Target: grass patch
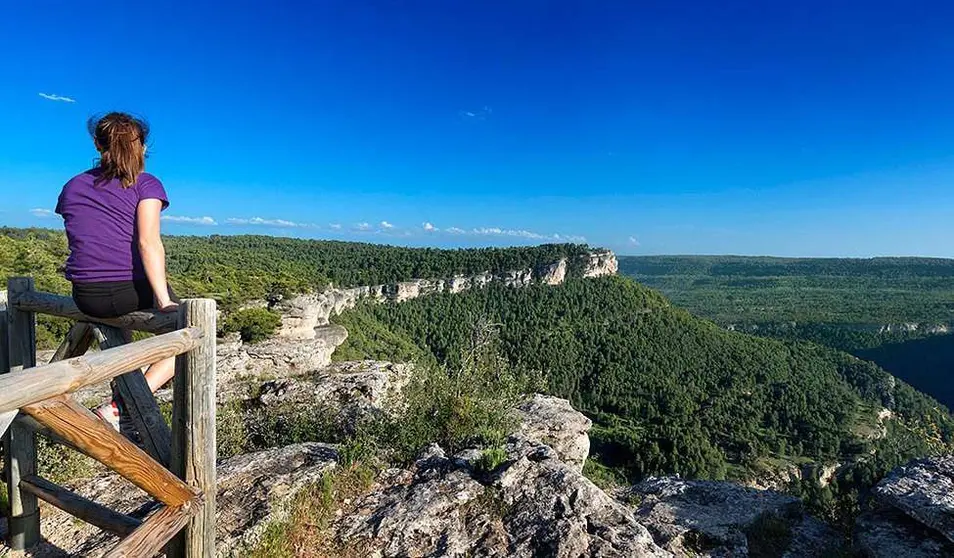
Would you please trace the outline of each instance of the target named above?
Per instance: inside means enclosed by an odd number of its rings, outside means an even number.
[[[365,464],[355,463],[347,467],[327,473],[319,482],[298,494],[291,504],[288,520],[270,524],[256,548],[249,554],[250,558],[285,558],[293,556],[301,558],[359,557],[367,555],[367,548],[356,549],[348,547],[335,539],[330,529],[336,511],[368,491],[372,487],[375,471]]]
[[[52,442],[41,436],[37,436],[37,465],[38,473],[43,477],[57,484],[63,484],[77,480],[91,477],[105,468],[93,459],[71,449]]]

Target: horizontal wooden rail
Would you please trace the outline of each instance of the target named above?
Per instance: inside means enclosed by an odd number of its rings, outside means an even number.
[[[106,531],[122,536],[128,535],[141,526],[142,521],[124,514],[116,512],[97,503],[82,497],[41,477],[29,476],[21,479],[20,487],[52,505],[88,523]]]
[[[8,304],[21,311],[39,313],[63,317],[79,321],[106,324],[121,328],[156,333],[166,333],[176,329],[177,319],[176,313],[165,313],[154,310],[133,312],[117,318],[108,319],[89,317],[80,311],[71,297],[57,295],[35,291],[29,291],[20,293],[12,293]]]
[[[73,392],[83,387],[108,380],[119,375],[192,350],[205,334],[200,328],[190,328],[176,331],[96,353],[10,373],[0,376],[0,413],[37,403],[56,396]]]

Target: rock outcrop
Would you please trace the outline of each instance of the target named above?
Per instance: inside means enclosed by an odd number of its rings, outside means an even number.
[[[335,466],[338,456],[333,447],[317,443],[305,443],[237,456],[220,464],[217,471],[218,479],[216,529],[218,557],[238,558],[247,555],[248,549],[256,544],[270,523],[286,519],[294,496],[319,481],[321,477]],[[95,558],[103,556],[118,539],[51,506],[42,505],[42,530],[45,541],[24,555],[39,558],[58,558],[80,556]],[[130,490],[130,485],[111,472],[105,472],[92,479],[84,480],[71,487],[76,493],[134,517],[145,518],[159,507],[140,490]]]
[[[620,499],[631,504],[636,511],[636,518],[651,531],[657,544],[676,556],[697,557],[749,556],[826,557],[836,552],[841,544],[838,535],[821,522],[805,514],[799,499],[776,492],[743,487],[731,483],[710,481],[690,481],[668,477],[649,479],[631,488],[616,492]]]
[[[860,516],[856,526],[855,537],[859,547],[868,555],[876,558],[905,556],[918,557],[954,556],[954,454],[917,460],[894,471],[878,484],[873,491],[876,508]]]
[[[587,263],[583,272],[583,276],[588,278],[615,275],[618,271],[618,261],[613,251],[595,251],[589,254]]]
[[[526,438],[551,447],[565,464],[581,472],[590,448],[588,432],[592,425],[592,420],[573,408],[567,400],[540,394],[536,394],[517,408],[522,417],[518,433]]]
[[[297,376],[281,378],[260,383],[254,398],[248,402],[253,408],[299,409],[309,413],[329,412],[334,415],[337,426],[347,432],[353,432],[360,419],[393,409],[397,405],[403,388],[410,378],[412,365],[373,361],[335,363],[325,368]],[[236,398],[246,396],[248,392],[236,394]]]
[[[565,465],[552,448],[516,437],[507,445],[507,461],[492,473],[482,474],[451,458],[435,447],[409,469],[388,471],[380,486],[358,501],[354,509],[336,522],[334,529],[338,538],[347,546],[360,546],[371,556],[471,556],[634,557],[670,556],[654,543],[649,533],[636,519],[631,511],[598,488],[573,467]]]

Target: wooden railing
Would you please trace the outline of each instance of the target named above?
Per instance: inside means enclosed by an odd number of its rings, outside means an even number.
[[[107,554],[108,558],[153,556],[164,549],[169,556],[191,558],[215,556],[215,365],[216,303],[210,299],[185,299],[177,313],[139,312],[106,321],[83,316],[70,298],[35,291],[32,278],[10,278],[6,311],[0,306],[0,404],[0,429],[4,429],[4,478],[8,492],[8,546],[20,550],[41,541],[39,499],[86,522],[123,537]],[[143,520],[122,514],[78,495],[37,475],[36,439],[38,434],[95,458],[161,503],[160,509]],[[137,446],[72,399],[71,392],[109,379],[142,440]],[[162,416],[140,368],[171,357],[177,357],[173,389],[173,412],[171,429]],[[49,364],[36,366],[35,316],[38,312],[76,320]],[[159,334],[139,342],[129,342],[133,329]],[[85,354],[94,342],[103,350]]]

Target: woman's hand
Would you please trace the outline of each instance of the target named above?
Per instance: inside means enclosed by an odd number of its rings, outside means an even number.
[[[157,301],[157,308],[160,312],[165,313],[169,313],[176,312],[179,305],[171,300],[165,301]]]

